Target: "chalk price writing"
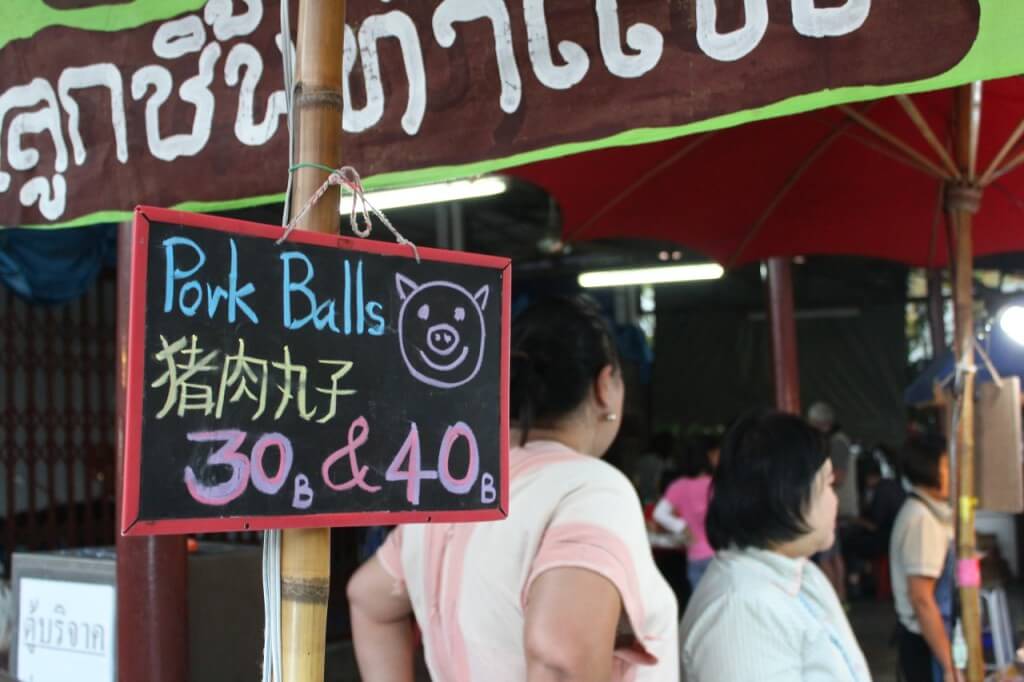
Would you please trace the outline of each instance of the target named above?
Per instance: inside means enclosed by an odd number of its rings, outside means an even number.
[[[184,468],[184,483],[191,497],[198,503],[209,506],[224,506],[243,495],[250,485],[263,494],[276,496],[287,483],[295,458],[291,441],[281,433],[262,434],[247,456],[241,449],[250,434],[240,429],[189,432],[186,439],[194,443],[222,443],[206,459],[198,474],[190,464]],[[488,472],[481,474],[478,442],[470,426],[462,421],[448,427],[440,443],[436,470],[423,469],[419,427],[414,421],[403,444],[388,467],[385,476],[386,482],[405,482],[407,501],[419,507],[422,481],[435,479],[452,495],[469,495],[479,480],[481,501],[486,504],[493,503],[497,497],[494,476]],[[365,417],[359,417],[350,424],[347,443],[324,459],[320,472],[324,484],[336,493],[358,488],[373,495],[383,488],[367,481],[369,467],[358,462],[358,450],[369,440],[369,425]],[[292,507],[306,510],[312,505],[314,494],[307,476],[300,472],[294,477]],[[452,470],[452,453],[459,440],[465,441],[468,451],[467,469],[458,476]],[[207,483],[204,475],[213,467],[229,467],[230,475],[220,483]],[[279,457],[276,471],[270,476],[263,461],[271,449],[276,450]],[[343,460],[347,460],[349,478],[340,481],[335,469]]]

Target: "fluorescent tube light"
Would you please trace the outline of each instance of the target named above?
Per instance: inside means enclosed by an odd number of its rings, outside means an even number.
[[[497,195],[506,191],[508,182],[498,177],[486,177],[473,180],[465,180],[395,189],[371,191],[366,192],[366,197],[370,204],[380,210],[410,206],[446,202]],[[346,192],[341,201],[340,210],[344,215],[351,211],[353,197]]]
[[[698,281],[720,279],[725,272],[720,265],[713,263],[697,264],[584,272],[579,275],[578,280],[580,286],[586,288],[611,287]]]

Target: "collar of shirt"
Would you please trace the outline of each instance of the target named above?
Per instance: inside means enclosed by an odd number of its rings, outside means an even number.
[[[765,579],[777,585],[791,596],[797,596],[800,592],[804,577],[804,573],[807,562],[806,558],[791,558],[770,550],[754,548],[737,549],[733,548],[719,552],[720,560],[735,564],[743,573]]]
[[[916,494],[916,498],[921,502],[944,523],[952,523],[953,517],[952,509],[949,503],[945,501],[936,500],[921,488],[914,486],[913,490]]]

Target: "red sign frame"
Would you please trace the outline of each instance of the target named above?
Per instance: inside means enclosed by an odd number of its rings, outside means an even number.
[[[150,222],[172,223],[252,237],[276,240],[282,236],[282,227],[147,206],[137,206],[132,226],[122,232],[119,249],[122,283],[119,287],[119,357],[122,363],[119,386],[119,426],[122,453],[120,515],[120,531],[128,536],[266,530],[284,528],[384,525],[404,523],[446,523],[500,520],[507,517],[509,505],[509,379],[511,291],[511,276],[502,277],[501,312],[499,437],[500,459],[499,503],[497,507],[482,510],[321,513],[305,515],[241,516],[147,520],[139,518],[142,428],[142,397],[144,389],[145,332],[149,231]],[[407,258],[414,258],[409,247],[386,242],[295,230],[287,238],[291,242],[341,250]],[[493,268],[511,275],[511,260],[506,258],[431,248],[418,248],[421,260]]]

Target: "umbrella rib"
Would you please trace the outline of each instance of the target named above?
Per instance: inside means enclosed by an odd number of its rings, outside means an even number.
[[[943,215],[943,211],[945,192],[945,183],[940,182],[939,185],[935,210],[931,231],[929,243],[929,252],[927,266],[930,269],[934,267],[937,245],[938,228]]]
[[[950,173],[954,178],[959,179],[961,175],[948,151],[939,141],[930,125],[926,122],[915,102],[908,95],[897,95],[896,99],[929,144],[939,157]]]
[[[949,180],[953,178],[939,166],[901,140],[897,136],[878,125],[848,105],[841,105],[837,108],[860,125],[875,135],[902,152],[919,164],[924,166],[933,174],[942,179]]]
[[[566,236],[565,241],[572,241],[591,229],[601,218],[629,197],[649,181],[685,157],[707,140],[714,136],[716,132],[711,132],[700,136],[692,140],[685,146],[644,173],[631,184],[609,200],[606,204],[599,209],[585,222]]]
[[[1001,178],[1017,168],[1019,166],[1024,163],[1024,150],[1021,150],[1021,152],[1008,162],[1004,167],[994,174],[990,180],[990,184]]]
[[[1002,174],[998,167],[1012,151],[1022,136],[1024,136],[1024,119],[1022,119],[1014,131],[1004,144],[996,156],[983,174],[979,184],[983,187],[991,183],[995,178],[997,173]],[[1024,155],[1024,151],[1020,156],[1016,157],[1018,164]]]
[[[944,175],[936,175],[932,170],[912,159],[906,157],[872,139],[852,133],[849,133],[850,137],[876,152],[923,173],[934,177],[939,180],[946,181],[947,177]]]
[[[821,155],[852,125],[853,121],[847,120],[841,123],[810,152],[790,175],[762,213],[749,229],[741,242],[728,261],[728,268],[733,267],[783,200],[806,172]]]

